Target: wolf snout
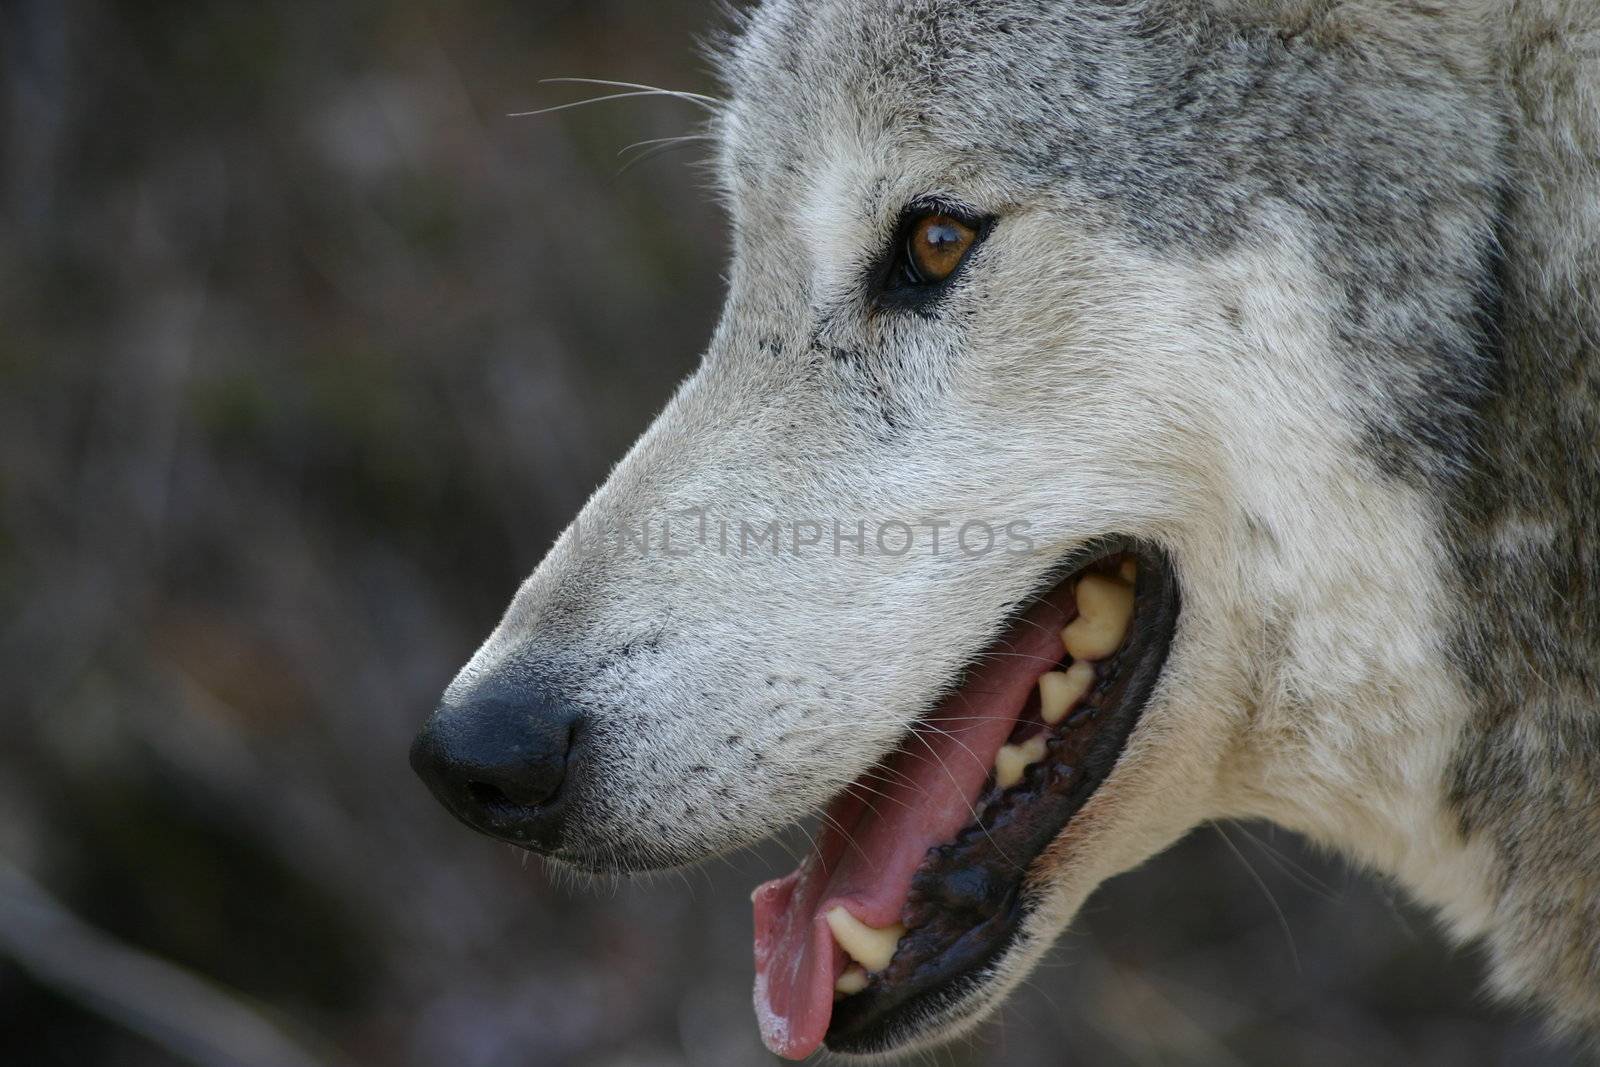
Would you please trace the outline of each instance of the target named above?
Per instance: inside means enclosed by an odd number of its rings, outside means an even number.
[[[475,830],[538,851],[551,852],[559,845],[566,806],[563,786],[572,776],[583,746],[583,716],[578,708],[551,689],[502,682],[478,686],[460,699],[447,699],[431,716],[411,746],[410,765],[450,813]]]

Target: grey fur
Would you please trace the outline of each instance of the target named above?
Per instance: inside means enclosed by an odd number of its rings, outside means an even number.
[[[1510,182],[1501,225],[1505,283],[1493,380],[1478,408],[1467,475],[1450,480],[1442,515],[1458,569],[1461,624],[1457,652],[1477,697],[1472,722],[1457,754],[1452,794],[1466,833],[1487,838],[1504,858],[1495,923],[1487,937],[1499,990],[1551,1008],[1562,1023],[1600,1034],[1600,645],[1600,232],[1600,23],[1591,7],[1532,4],[1507,36]]]

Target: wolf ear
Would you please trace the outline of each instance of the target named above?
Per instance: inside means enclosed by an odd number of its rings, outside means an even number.
[[[738,83],[738,57],[744,39],[763,6],[763,0],[714,0],[718,15],[714,28],[702,35],[699,41],[699,52],[719,85],[730,95],[734,92]]]
[[[1544,421],[1556,415],[1557,404],[1548,390],[1593,389],[1600,379],[1600,219],[1600,43],[1600,17],[1584,15],[1587,26],[1578,26],[1580,5],[1573,4],[1552,16],[1559,25],[1512,26],[1524,32],[1507,47],[1508,140],[1507,167],[1497,227],[1494,286],[1484,307],[1499,343],[1506,403],[1523,405],[1515,413]],[[1595,449],[1593,440],[1569,441],[1585,458]],[[1537,397],[1520,397],[1517,392],[1535,389]]]

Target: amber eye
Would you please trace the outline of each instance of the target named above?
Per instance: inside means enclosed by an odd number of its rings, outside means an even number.
[[[931,285],[944,281],[954,273],[978,236],[976,230],[961,220],[950,215],[937,213],[922,217],[913,224],[907,238],[906,266],[909,279],[913,284]]]

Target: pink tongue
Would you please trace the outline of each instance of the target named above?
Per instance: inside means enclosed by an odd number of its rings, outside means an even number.
[[[868,926],[882,929],[899,921],[915,872],[930,849],[947,841],[975,819],[974,804],[1038,677],[1062,658],[1059,631],[1071,617],[1071,595],[1056,594],[1032,610],[965,680],[962,688],[931,714],[913,739],[831,804],[812,851],[791,875],[760,885],[753,894],[755,941],[755,1007],[765,1043],[776,1054],[793,1059],[805,1058],[821,1045],[831,1019],[835,982],[849,961],[835,943],[824,916],[837,905]]]

